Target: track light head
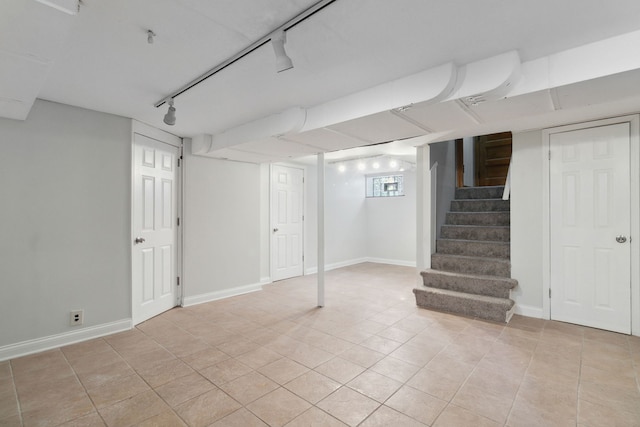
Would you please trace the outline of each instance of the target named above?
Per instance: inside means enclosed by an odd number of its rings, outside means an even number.
[[[170,105],[169,106],[168,110],[164,117],[164,123],[171,126],[175,125],[176,119],[175,111],[176,111],[175,107],[173,106],[174,102],[172,98],[166,102]]]
[[[293,64],[291,58],[289,58],[285,50],[284,45],[286,41],[286,36],[284,31],[280,30],[273,34],[271,40],[274,51],[276,58],[276,68],[277,72],[281,72],[293,68]]]
[[[147,40],[148,44],[153,44],[154,42],[154,37],[157,35],[150,29],[148,30],[147,31]]]

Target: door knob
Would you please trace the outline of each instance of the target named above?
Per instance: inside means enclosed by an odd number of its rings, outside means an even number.
[[[139,244],[145,242],[145,239],[141,237],[136,237],[134,241],[135,244]]]
[[[277,228],[273,228],[273,232],[275,233],[279,231],[279,229]]]
[[[623,235],[620,235],[616,236],[616,241],[619,243],[625,243],[627,241],[627,237]]]

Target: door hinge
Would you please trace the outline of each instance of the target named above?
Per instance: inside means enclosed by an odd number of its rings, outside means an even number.
[[[302,256],[302,260],[304,263],[304,253]]]
[[[548,154],[548,158],[550,161],[551,157],[551,152],[549,149]]]
[[[180,226],[180,219],[181,218],[177,217],[177,226]]]
[[[177,277],[177,286],[180,286],[180,277]]]
[[[548,291],[549,297],[550,299],[551,297],[551,288],[549,288],[549,293]]]
[[[183,157],[178,157],[177,162],[177,166],[180,167],[181,165],[181,158]]]

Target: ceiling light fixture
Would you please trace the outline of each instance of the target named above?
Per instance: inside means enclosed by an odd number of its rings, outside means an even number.
[[[358,170],[363,171],[366,169],[366,164],[362,162],[357,165]]]
[[[171,126],[175,125],[176,120],[176,116],[175,114],[176,110],[174,106],[174,102],[173,98],[171,98],[166,102],[170,105],[169,106],[168,110],[164,117],[164,123]]]
[[[346,170],[346,166],[344,164],[340,164],[342,165],[339,165],[338,170],[341,172],[345,172]]]
[[[389,166],[392,168],[396,168],[398,166],[398,162],[396,160],[392,160],[389,162]]]
[[[286,42],[286,34],[283,30],[279,30],[272,35],[271,41],[274,51],[276,58],[276,68],[277,72],[285,71],[293,68],[293,64],[291,58],[287,54],[285,50],[284,45]]]
[[[380,165],[380,163],[378,162],[374,162],[372,166],[374,170],[375,169],[379,169]]]
[[[252,43],[242,50],[203,74],[183,86],[169,95],[164,97],[154,105],[157,108],[166,103],[168,99],[175,98],[185,92],[209,78],[242,58],[272,40],[275,34],[279,31],[287,31],[309,18],[337,0],[321,0],[286,22],[273,31]]]
[[[148,44],[153,44],[154,42],[154,37],[157,35],[150,29],[148,30],[147,31],[147,40]]]

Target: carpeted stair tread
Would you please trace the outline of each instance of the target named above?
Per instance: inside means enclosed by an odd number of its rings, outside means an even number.
[[[510,241],[510,226],[484,226],[462,225],[443,225],[441,228],[441,237],[444,239],[457,239],[468,240],[485,241],[508,242]]]
[[[509,259],[510,255],[510,242],[473,240],[459,239],[438,239],[436,243],[437,253],[453,255],[473,256],[478,257],[498,258]]]
[[[487,275],[492,275],[502,277],[510,277],[510,261],[499,258],[482,258],[469,256],[440,254],[436,253],[431,256],[431,269],[455,272],[466,274]]]
[[[510,212],[446,212],[445,223],[448,225],[463,225],[494,226],[510,226]]]
[[[514,301],[510,299],[464,293],[450,290],[427,287],[413,289],[416,299],[416,304],[422,307],[429,308],[500,322],[508,322],[513,314],[514,305]]]
[[[466,274],[453,272],[429,269],[420,273],[423,279],[424,286],[429,287],[473,294],[491,296],[501,298],[509,298],[510,292],[518,283],[515,279],[494,276]]]
[[[502,199],[504,191],[504,186],[485,186],[481,187],[469,187],[457,188],[455,191],[455,199]]]
[[[510,208],[510,200],[494,199],[458,199],[451,202],[450,209],[453,212],[509,212]]]

